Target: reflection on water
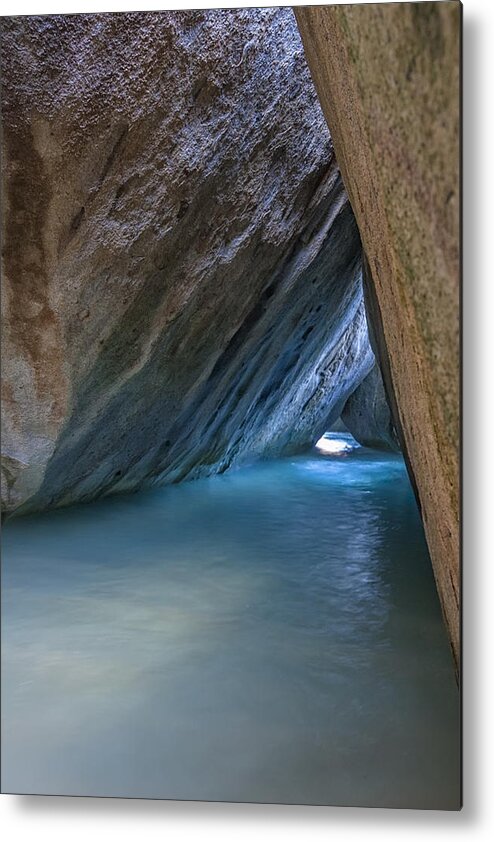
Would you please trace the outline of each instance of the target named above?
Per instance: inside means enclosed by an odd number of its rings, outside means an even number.
[[[8,522],[3,535],[3,785],[4,791],[170,798],[448,808],[458,807],[458,700],[450,656],[418,515],[401,459],[360,448],[340,456],[311,455],[266,463],[205,480]]]

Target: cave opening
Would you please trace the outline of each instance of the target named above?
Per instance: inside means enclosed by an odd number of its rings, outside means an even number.
[[[350,433],[327,431],[315,442],[315,449],[324,454],[329,454],[333,455],[340,454],[346,454],[361,446],[359,444]]]

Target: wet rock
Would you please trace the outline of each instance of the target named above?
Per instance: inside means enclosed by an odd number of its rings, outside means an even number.
[[[223,470],[245,459],[301,449],[319,437],[372,366],[361,290],[361,243],[290,9],[28,17],[3,19],[3,178],[4,212],[3,448],[6,459],[5,510],[39,509]]]

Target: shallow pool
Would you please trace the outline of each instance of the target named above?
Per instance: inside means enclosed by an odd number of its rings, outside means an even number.
[[[209,479],[13,520],[3,529],[3,791],[13,792],[457,809],[459,798],[459,711],[453,668],[418,512],[401,458],[360,448],[329,456],[315,454],[263,463]]]

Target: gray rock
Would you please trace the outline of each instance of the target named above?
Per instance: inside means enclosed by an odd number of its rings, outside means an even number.
[[[362,299],[360,238],[334,157],[332,144],[308,71],[293,14],[289,8],[9,18],[3,20],[4,290],[4,398],[5,510],[27,511],[223,470],[246,459],[294,451],[309,445],[337,418],[348,397],[373,365]]]
[[[341,419],[354,438],[365,446],[396,451],[401,450],[391,415],[385,392],[380,370],[376,362],[369,373],[350,396],[347,401],[341,415]]]

